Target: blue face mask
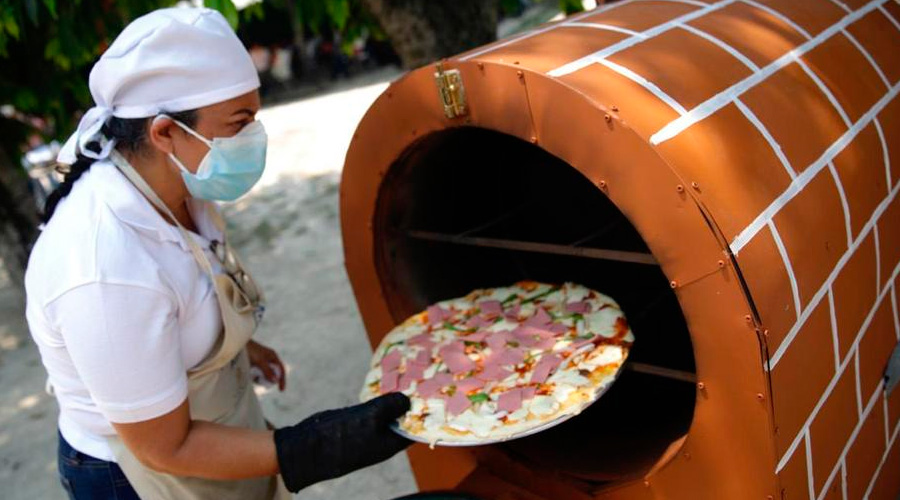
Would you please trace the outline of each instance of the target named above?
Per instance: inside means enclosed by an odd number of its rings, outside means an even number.
[[[206,156],[202,159],[195,174],[191,172],[170,152],[169,157],[180,169],[187,188],[192,197],[205,200],[226,201],[233,201],[245,194],[255,185],[262,175],[265,165],[267,145],[267,135],[261,122],[257,121],[251,122],[232,137],[207,139],[181,122],[173,120],[179,126],[205,143],[210,149]]]

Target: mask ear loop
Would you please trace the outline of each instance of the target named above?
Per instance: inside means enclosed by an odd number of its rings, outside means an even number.
[[[170,120],[184,130],[206,144],[208,148],[212,149],[212,141],[206,138],[183,123],[165,114],[158,114],[153,120],[154,125],[158,119],[164,118]],[[183,173],[190,175],[196,175],[186,168],[184,164],[172,153],[167,153],[168,156],[172,162],[176,164]]]

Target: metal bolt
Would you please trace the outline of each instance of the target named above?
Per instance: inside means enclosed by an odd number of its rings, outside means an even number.
[[[670,282],[670,287],[673,289],[677,288],[678,284],[678,282],[674,280]]]
[[[718,267],[720,268],[724,268],[725,266],[725,261],[723,260],[719,260],[717,263]]]
[[[605,114],[604,117],[605,121],[610,122],[612,118],[611,117],[609,114]]]
[[[531,143],[533,144],[537,144],[538,142],[538,138],[536,136],[532,136],[530,140]]]
[[[607,186],[607,184],[605,180],[601,180],[598,182],[598,186],[602,189],[605,189]]]
[[[752,317],[749,315],[745,315],[744,320],[749,323],[752,322]]]
[[[757,393],[756,398],[761,401],[765,400],[764,399],[764,395],[761,393]]]
[[[704,391],[705,389],[705,383],[703,382],[698,382],[697,385],[697,389],[701,391]]]
[[[677,192],[682,193],[684,192],[684,186],[679,184],[676,188]]]
[[[698,190],[700,189],[700,185],[696,182],[692,182],[691,185],[693,189]]]

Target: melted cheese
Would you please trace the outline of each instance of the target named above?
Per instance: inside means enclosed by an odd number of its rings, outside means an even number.
[[[609,338],[615,337],[616,332],[615,328],[616,320],[623,314],[618,309],[610,308],[606,308],[599,311],[591,313],[585,316],[586,325],[589,332]]]
[[[591,353],[585,360],[581,361],[577,366],[581,369],[585,369],[591,371],[600,366],[620,362],[625,358],[621,347],[617,346],[601,346]]]

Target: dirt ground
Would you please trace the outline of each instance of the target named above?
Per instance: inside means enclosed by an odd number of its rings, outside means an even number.
[[[337,85],[326,95],[264,109],[259,115],[270,136],[267,171],[259,185],[248,196],[225,209],[233,242],[240,248],[243,258],[269,299],[265,321],[256,338],[276,350],[289,368],[286,392],[259,390],[266,416],[277,426],[290,425],[317,411],[355,404],[371,353],[343,265],[343,257],[338,216],[338,184],[344,156],[354,129],[369,105],[400,72],[386,68]],[[65,496],[57,480],[55,460],[57,406],[55,400],[44,392],[45,372],[23,318],[24,298],[19,290],[0,279],[0,478],[0,496],[6,499],[61,499]],[[416,489],[405,453],[386,462],[332,481],[314,485],[295,496],[300,500],[339,499],[384,500],[411,493]]]

